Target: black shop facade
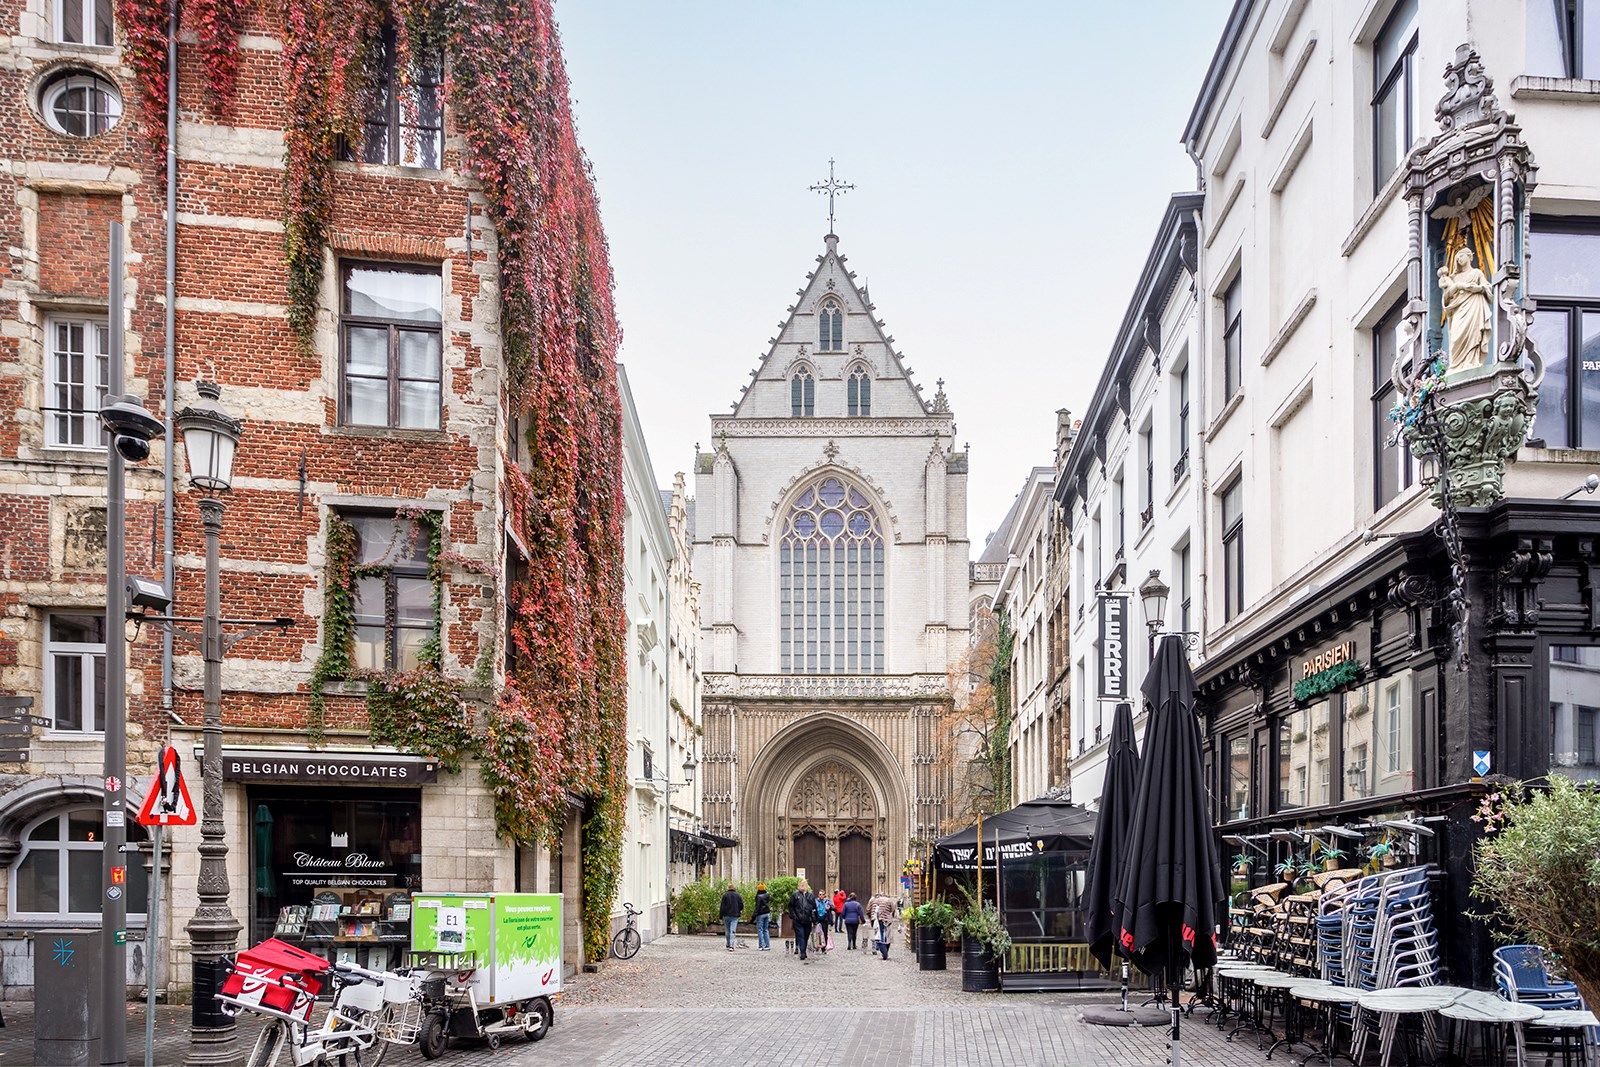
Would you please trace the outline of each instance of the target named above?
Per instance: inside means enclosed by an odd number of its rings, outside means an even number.
[[[1533,782],[1555,772],[1600,781],[1600,508],[1590,502],[1508,499],[1490,508],[1457,512],[1466,565],[1462,589],[1468,609],[1460,641],[1452,625],[1451,570],[1440,537],[1432,529],[1379,542],[1366,558],[1210,657],[1197,671],[1210,791],[1224,858],[1251,860],[1234,868],[1233,887],[1280,882],[1279,864],[1337,850],[1333,865],[1374,869],[1418,863],[1437,867],[1434,887],[1450,972],[1461,984],[1488,984],[1491,941],[1484,926],[1467,916],[1487,906],[1471,896],[1471,849],[1480,832],[1472,818],[1486,792],[1485,772]]]
[[[247,851],[249,915],[246,931],[252,943],[276,936],[328,958],[376,968],[400,963],[410,936],[411,896],[423,886],[422,791],[437,779],[439,767],[434,759],[393,752],[224,747],[223,782],[243,792],[249,838],[248,849],[233,846],[234,856]]]

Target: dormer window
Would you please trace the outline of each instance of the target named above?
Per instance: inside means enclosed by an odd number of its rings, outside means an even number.
[[[809,368],[801,367],[796,370],[791,379],[791,413],[793,417],[813,417],[815,406],[815,380]]]
[[[871,415],[871,376],[866,368],[858,365],[850,373],[847,380],[847,409],[849,417],[865,417]]]
[[[837,304],[830,302],[823,305],[818,317],[818,349],[822,351],[842,351],[844,346],[842,333],[843,315],[842,310]]]

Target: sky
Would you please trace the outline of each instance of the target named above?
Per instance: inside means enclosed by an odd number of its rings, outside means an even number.
[[[969,528],[975,557],[1036,464],[1052,462],[1056,408],[1082,413],[1097,380],[1169,194],[1195,188],[1194,168],[1178,140],[1225,19],[1228,0],[993,0],[981,4],[924,0],[556,0],[581,140],[593,164],[614,267],[624,360],[659,483],[691,468],[694,445],[710,443],[709,415],[729,411],[823,247],[827,198],[809,191],[836,158],[839,177],[858,186],[837,201],[839,242],[927,397],[943,377],[962,443],[970,443]]]

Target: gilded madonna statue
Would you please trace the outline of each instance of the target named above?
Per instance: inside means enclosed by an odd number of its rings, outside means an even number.
[[[1491,283],[1474,262],[1474,255],[1470,248],[1462,247],[1456,251],[1449,266],[1441,265],[1438,272],[1442,309],[1441,319],[1446,331],[1448,354],[1447,375],[1480,368],[1486,363],[1490,349],[1493,316]]]

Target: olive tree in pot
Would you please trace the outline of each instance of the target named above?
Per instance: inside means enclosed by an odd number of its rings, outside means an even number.
[[[958,922],[962,935],[962,990],[968,992],[998,991],[1000,965],[1011,945],[1011,939],[994,904],[986,902],[978,903],[969,894],[967,907]]]
[[[1577,988],[1590,1008],[1600,1006],[1600,787],[1552,773],[1548,790],[1527,791],[1512,781],[1493,786],[1472,817],[1485,832],[1475,849],[1474,895],[1495,910],[1491,914],[1505,924],[1512,937],[1542,946]]]

